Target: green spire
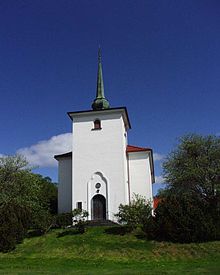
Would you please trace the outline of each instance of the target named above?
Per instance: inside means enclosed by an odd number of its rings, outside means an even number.
[[[103,78],[102,71],[101,54],[101,50],[99,47],[98,54],[98,67],[97,84],[96,98],[94,101],[92,105],[93,110],[97,110],[108,109],[109,107],[109,103],[105,97],[104,94],[104,89]]]

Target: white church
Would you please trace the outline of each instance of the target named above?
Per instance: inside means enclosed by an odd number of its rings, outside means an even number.
[[[131,127],[126,107],[122,107],[110,108],[109,103],[105,97],[102,72],[101,55],[99,49],[97,85],[96,97],[92,105],[92,110],[88,110],[72,112],[67,112],[72,122],[73,131],[72,140],[72,152],[68,152],[60,155],[56,155],[55,158],[58,162],[58,213],[69,212],[76,208],[87,210],[89,214],[88,220],[115,220],[114,214],[118,212],[118,208],[120,204],[129,204],[132,198],[133,194],[139,194],[143,196],[148,200],[153,200],[152,191],[152,185],[155,181],[154,172],[153,154],[152,149],[128,145],[128,131]]]

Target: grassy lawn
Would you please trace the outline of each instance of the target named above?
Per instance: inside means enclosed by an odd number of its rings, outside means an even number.
[[[220,242],[214,242],[194,244],[178,244],[141,240],[130,234],[122,236],[104,233],[105,227],[97,227],[95,228],[89,228],[85,234],[81,235],[67,235],[60,237],[57,235],[63,230],[54,230],[44,236],[28,238],[13,251],[5,254],[0,253],[0,273],[3,274],[97,274],[193,274],[220,274]]]

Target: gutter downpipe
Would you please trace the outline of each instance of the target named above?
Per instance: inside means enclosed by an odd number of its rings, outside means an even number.
[[[128,175],[128,188],[129,202],[129,206],[131,204],[131,200],[130,187],[130,179],[129,164],[129,155],[130,154],[126,153],[127,157],[127,169],[128,173],[127,171]]]

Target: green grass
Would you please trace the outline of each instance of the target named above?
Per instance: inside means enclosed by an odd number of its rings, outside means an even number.
[[[102,274],[198,274],[220,274],[220,242],[213,242],[194,244],[176,244],[164,242],[146,241],[142,239],[137,239],[134,235],[128,234],[123,236],[117,235],[106,234],[103,227],[97,227],[95,228],[89,228],[85,234],[81,235],[68,235],[58,238],[58,234],[62,230],[54,230],[44,236],[25,239],[23,243],[18,245],[16,249],[9,253],[0,253],[0,273],[3,274]]]

